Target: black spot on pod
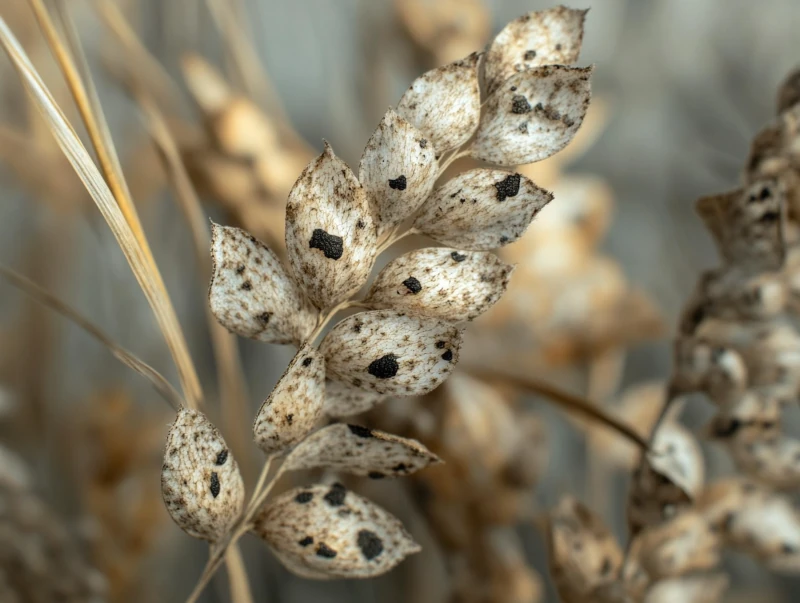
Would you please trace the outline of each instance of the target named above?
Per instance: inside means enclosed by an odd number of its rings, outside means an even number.
[[[467,256],[454,251],[454,252],[451,253],[451,257],[454,261],[459,262],[461,262],[467,259]]]
[[[740,420],[733,418],[726,424],[721,422],[715,426],[714,433],[715,437],[724,438],[731,437],[743,426]]]
[[[422,290],[422,286],[418,279],[412,276],[405,280],[402,284],[413,294],[417,294]]]
[[[503,180],[494,184],[495,188],[497,189],[497,193],[496,197],[499,202],[503,202],[509,197],[513,197],[517,195],[519,191],[521,179],[520,174],[516,173],[508,176]]]
[[[297,542],[300,546],[304,547],[308,546],[313,543],[313,537],[309,536],[307,536]]]
[[[309,357],[303,360],[302,364],[304,367],[308,367],[313,361],[313,358]]]
[[[348,424],[349,431],[355,435],[359,437],[366,438],[370,438],[374,436],[372,430],[366,427],[356,425]]]
[[[320,543],[316,551],[316,555],[320,557],[327,558],[336,558],[337,552],[329,547],[324,543]]]
[[[295,502],[301,504],[305,504],[309,502],[313,499],[313,493],[309,492],[299,492],[295,498]]]
[[[368,366],[368,372],[372,375],[380,379],[386,379],[394,377],[397,373],[399,369],[399,365],[397,362],[397,357],[393,354],[388,354],[374,361]]]
[[[220,492],[220,483],[218,475],[216,472],[212,472],[210,479],[210,491],[213,497],[217,498]]]
[[[328,492],[324,495],[324,499],[330,506],[334,507],[343,506],[347,492],[346,488],[341,484],[335,483]]]
[[[763,214],[759,220],[759,222],[764,223],[768,223],[777,222],[780,216],[778,212],[774,211],[768,211]]]
[[[435,347],[438,349],[444,349],[445,345],[446,347],[446,342],[444,341],[438,341],[435,343]]]
[[[215,464],[219,466],[223,465],[227,460],[229,454],[227,449],[223,450],[218,454],[216,459]]]
[[[452,360],[453,356],[453,354],[451,350],[447,350],[442,354],[441,358],[448,362]]]
[[[258,315],[257,319],[264,325],[267,325],[269,321],[271,316],[269,312],[264,312],[259,315]]]
[[[359,530],[357,537],[357,544],[366,560],[370,561],[376,558],[383,552],[384,548],[382,540],[373,532],[368,530]]]
[[[398,472],[398,473],[406,471],[408,467],[403,463],[400,463],[395,466],[391,468],[393,472]]]
[[[361,229],[365,228],[366,225],[364,221],[360,219],[359,219],[356,224],[357,228]]]
[[[312,234],[309,244],[310,248],[318,249],[322,251],[327,259],[339,260],[343,254],[343,238],[335,235],[331,235],[322,229],[315,229]]]
[[[424,149],[427,147],[428,142],[425,138],[419,140],[419,146]]]
[[[511,112],[515,114],[525,114],[530,112],[532,108],[526,97],[522,95],[514,95],[512,98],[512,105]]]
[[[524,60],[528,61],[529,60],[533,60],[536,56],[536,51],[533,49],[529,49],[531,50],[527,50],[524,54]]]
[[[375,471],[372,471],[368,473],[368,477],[371,479],[382,479],[386,476],[383,473]]]
[[[407,181],[406,176],[402,174],[395,179],[389,179],[388,181],[390,188],[402,191],[406,189],[407,185]]]
[[[247,291],[252,290],[252,285],[251,281],[246,281],[242,284],[241,288],[242,290],[246,290]]]

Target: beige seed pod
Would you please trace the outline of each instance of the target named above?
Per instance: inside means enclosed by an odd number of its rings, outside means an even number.
[[[432,143],[438,155],[463,144],[470,138],[477,128],[480,118],[480,94],[478,72],[479,53],[473,53],[466,58],[429,71],[416,79],[400,100],[397,107],[397,114],[415,126]]]
[[[800,440],[783,436],[774,436],[769,439],[748,442],[738,438],[728,441],[727,447],[737,467],[742,473],[751,477],[758,482],[780,490],[792,490],[800,486]]]
[[[475,169],[461,174],[435,190],[423,207],[414,224],[416,229],[443,244],[460,248],[478,250],[490,250],[513,242],[520,238],[539,211],[553,199],[552,193],[538,187],[529,179],[517,173],[488,169]]]
[[[649,589],[643,603],[718,603],[727,589],[729,580],[725,573],[701,573],[664,580],[656,583]]]
[[[161,477],[163,499],[170,515],[180,528],[191,536],[214,542],[224,535],[239,516],[244,502],[244,485],[238,466],[220,433],[201,412],[182,408],[168,434]]]
[[[347,165],[334,154],[329,144],[325,143],[324,152],[310,163],[300,176],[290,192],[286,209],[286,242],[290,265],[296,281],[302,284],[308,295],[319,308],[328,308],[358,290],[365,282],[372,267],[377,249],[375,227],[363,188]]]
[[[393,568],[409,555],[417,552],[421,549],[411,538],[397,519],[373,503],[347,490],[338,483],[331,486],[319,485],[294,489],[280,496],[265,509],[256,520],[254,531],[268,543],[282,561],[288,561],[287,569],[309,578],[365,578],[380,575]]]
[[[751,479],[738,476],[737,477],[718,480],[708,485],[696,498],[695,507],[706,519],[714,529],[721,532],[725,527],[731,515],[735,510],[749,506],[761,506],[773,495],[769,490],[757,484]]]
[[[363,186],[375,215],[379,234],[408,218],[420,207],[432,190],[438,174],[435,146],[414,126],[390,109],[386,114],[369,140],[361,158],[359,166],[359,180]]]
[[[282,452],[302,441],[315,426],[322,414],[325,395],[325,360],[321,353],[309,344],[305,344],[295,356],[268,398],[261,407],[254,422],[254,436],[256,444],[267,454],[274,454]]]
[[[515,73],[540,66],[553,64],[569,65],[577,61],[582,43],[584,23],[587,10],[575,10],[560,6],[546,10],[531,12],[518,18],[506,25],[495,38],[488,49],[484,63],[485,78],[489,95],[496,90]]]
[[[721,408],[705,430],[708,436],[729,444],[745,445],[759,440],[772,439],[780,434],[781,405],[776,398],[759,391],[748,390]]]
[[[485,111],[470,150],[471,157],[500,165],[509,166],[525,164],[543,160],[564,148],[575,135],[583,120],[589,105],[590,97],[590,76],[593,68],[573,68],[560,65],[549,65],[521,72],[509,78],[485,103]]]
[[[270,343],[301,343],[313,328],[317,317],[316,310],[297,286],[286,273],[280,261],[270,249],[242,229],[212,224],[211,252],[212,260],[212,273],[209,290],[209,304],[212,314],[227,329],[239,335]]]
[[[800,335],[789,322],[774,321],[764,325],[753,331],[753,341],[741,346],[741,353],[748,367],[750,385],[760,387],[783,402],[790,403],[794,402],[800,389]]]
[[[743,358],[735,349],[714,345],[700,338],[683,337],[678,339],[674,347],[674,369],[673,385],[681,392],[701,391],[706,393],[714,403],[723,405],[742,396],[748,384],[748,372]]]
[[[426,248],[410,252],[391,261],[377,277],[365,301],[370,307],[381,308],[407,309],[423,315],[439,318],[452,322],[460,322],[474,319],[495,304],[506,290],[513,267],[506,264],[493,254],[486,252],[461,251],[449,248]]]
[[[354,387],[340,381],[330,379],[326,381],[324,411],[328,416],[339,419],[354,416],[366,412],[385,400],[388,396],[372,391]]]
[[[404,438],[362,426],[337,423],[323,428],[308,437],[287,456],[284,466],[285,470],[294,470],[320,468],[333,469],[374,479],[409,475],[441,460],[424,446],[415,440]]]
[[[356,314],[345,319],[335,326],[320,345],[320,350],[325,356],[329,375],[356,387],[372,390],[379,393],[403,396],[422,395],[431,391],[447,378],[458,360],[463,330],[439,320],[406,313],[379,310]]]

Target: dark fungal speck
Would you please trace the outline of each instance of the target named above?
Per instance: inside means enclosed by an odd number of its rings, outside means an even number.
[[[305,504],[309,502],[313,499],[313,492],[304,491],[306,492],[301,492],[296,495],[294,501],[300,504]]]
[[[400,463],[393,467],[392,466],[392,471],[395,472],[400,473],[405,471],[409,468],[403,463]]]
[[[291,426],[293,422],[293,416],[295,416],[291,413],[290,413],[286,415],[286,419],[287,425]]]
[[[509,239],[507,236],[504,235],[500,237],[499,241],[501,245],[508,243]]]
[[[368,477],[371,479],[382,479],[386,476],[383,473],[375,471],[372,471],[368,473]]]
[[[216,472],[212,472],[210,479],[210,491],[213,497],[217,498],[220,492],[221,487],[218,475]]]
[[[359,530],[357,537],[357,544],[366,560],[371,561],[380,555],[384,549],[383,541],[373,532],[368,530]]]
[[[456,262],[462,262],[467,259],[467,256],[458,252],[455,251],[450,254],[452,259]]]
[[[362,426],[349,424],[348,425],[349,430],[355,435],[362,438],[369,438],[373,437],[373,433],[371,429]]]
[[[451,350],[447,350],[442,354],[441,358],[449,362],[453,359],[453,354]]]
[[[556,51],[560,51],[562,50],[562,46],[560,43],[558,45],[557,43],[555,47]]]
[[[337,552],[329,547],[324,543],[320,543],[316,551],[316,555],[320,557],[327,558],[336,558]]]
[[[523,95],[514,95],[512,98],[512,103],[511,112],[515,114],[525,114],[530,112],[532,108],[526,97]]]
[[[511,92],[515,92],[517,89],[517,87],[515,86],[511,86],[510,89]]]
[[[313,537],[309,536],[307,536],[297,542],[299,545],[303,547],[310,546],[308,545],[313,544]]]
[[[218,453],[218,454],[214,463],[218,466],[224,465],[227,460],[229,454],[227,449],[225,449]]]
[[[412,276],[401,282],[412,294],[417,294],[422,290],[422,286],[418,279]]]
[[[365,227],[366,225],[364,221],[360,219],[359,219],[356,224],[356,227],[360,229],[366,228]]]
[[[438,349],[444,349],[445,345],[446,347],[446,342],[442,340],[435,342],[435,347]]]
[[[245,265],[243,264],[241,264],[237,266],[236,271],[237,274],[242,274],[245,270]]]
[[[386,379],[394,377],[398,373],[399,365],[397,361],[397,357],[393,354],[388,354],[370,363],[367,370],[373,376],[380,379]]]
[[[246,281],[242,284],[241,289],[247,291],[252,290],[252,284],[250,280]]]
[[[326,258],[336,260],[340,259],[343,254],[343,238],[335,235],[331,235],[322,229],[315,229],[309,242],[309,247],[313,249],[318,249],[322,251]]]
[[[388,179],[389,187],[393,189],[402,191],[406,189],[407,185],[407,181],[405,175],[401,175],[394,179]]]
[[[524,60],[529,61],[529,60],[533,60],[536,56],[536,51],[533,49],[528,49],[524,54]]]
[[[346,497],[347,491],[343,484],[335,483],[328,492],[324,495],[324,499],[330,506],[335,507],[343,505]]]
[[[263,312],[257,316],[258,321],[265,325],[268,324],[271,315],[267,312]]]
[[[521,180],[521,175],[517,173],[509,175],[501,181],[493,184],[497,191],[496,197],[499,202],[503,202],[510,197],[515,197],[519,192]]]
[[[776,211],[768,211],[763,214],[759,220],[759,222],[764,223],[771,223],[779,221],[779,213]]]
[[[425,149],[427,146],[428,142],[425,138],[419,140],[419,144],[421,148]]]
[[[308,367],[313,362],[313,358],[309,357],[303,360],[302,364],[304,367]]]

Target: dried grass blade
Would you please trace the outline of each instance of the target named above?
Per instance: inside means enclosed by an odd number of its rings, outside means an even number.
[[[111,353],[124,364],[151,382],[154,387],[176,411],[184,405],[180,395],[166,379],[155,369],[121,346],[116,343],[99,328],[67,304],[32,281],[7,267],[0,265],[0,275],[39,303],[51,309],[71,321],[108,348]]]

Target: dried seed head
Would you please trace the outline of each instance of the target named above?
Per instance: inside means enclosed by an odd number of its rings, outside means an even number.
[[[307,438],[290,453],[285,461],[284,468],[288,470],[323,468],[338,470],[375,479],[408,475],[424,468],[431,464],[441,462],[438,457],[417,441],[360,426],[337,423],[319,430]]]
[[[590,97],[590,76],[593,68],[572,68],[560,65],[549,65],[521,72],[509,78],[486,102],[486,108],[470,151],[473,157],[498,165],[509,166],[531,163],[545,159],[564,148],[575,135],[582,122],[588,108]]]
[[[297,444],[313,429],[322,414],[325,395],[325,361],[323,355],[306,343],[295,356],[268,398],[261,407],[256,417],[254,425],[254,435],[257,445],[267,454],[280,453]]]
[[[558,7],[529,13],[512,21],[495,37],[486,54],[484,69],[488,92],[492,93],[514,74],[532,68],[551,64],[568,65],[577,61],[582,43],[584,22],[587,10],[575,10],[560,6]]]
[[[479,53],[473,53],[466,58],[427,72],[415,80],[411,86],[402,97],[397,107],[397,114],[418,128],[423,135],[433,143],[436,153],[440,155],[444,152],[459,146],[466,142],[476,130],[480,119],[480,94],[478,76]]]
[[[326,380],[324,411],[328,416],[339,419],[354,416],[366,412],[386,399],[386,396],[373,391],[357,388],[336,380]]]
[[[163,498],[168,511],[173,520],[189,535],[213,542],[225,534],[241,512],[245,495],[243,482],[237,464],[220,433],[201,412],[182,408],[168,434],[161,477]]]
[[[699,573],[660,581],[654,584],[648,591],[643,603],[718,603],[727,589],[729,580],[727,575],[723,573]]]
[[[389,571],[409,555],[417,552],[421,549],[411,538],[397,519],[373,503],[347,490],[338,483],[331,486],[319,485],[291,490],[276,499],[257,518],[254,531],[266,541],[291,571],[310,578],[363,578],[376,576]]]
[[[286,273],[278,258],[263,244],[241,229],[212,224],[212,239],[211,243],[212,271],[209,293],[209,305],[212,313],[221,324],[229,330],[239,335],[271,343],[300,343],[312,330],[316,320],[317,311]]]
[[[731,400],[721,408],[705,430],[709,437],[731,444],[748,444],[759,440],[772,439],[780,433],[780,404],[777,399],[762,392],[750,390]]]
[[[701,339],[683,337],[676,342],[674,350],[675,361],[674,384],[680,391],[704,391],[715,404],[725,404],[741,396],[748,384],[748,372],[744,360],[736,350],[713,345]]]
[[[323,153],[309,164],[298,179],[289,195],[286,211],[286,241],[291,269],[296,281],[302,284],[312,301],[320,308],[327,308],[357,291],[368,278],[376,252],[376,231],[364,191],[352,172],[345,163],[335,156],[327,142]]]
[[[390,109],[386,114],[369,140],[360,161],[359,176],[375,214],[379,233],[398,224],[413,214],[429,195],[437,178],[438,164],[433,143],[415,127]]]
[[[719,538],[708,523],[703,515],[694,511],[688,511],[659,526],[644,530],[638,537],[638,558],[644,569],[654,581],[683,575],[693,572],[712,569],[720,564],[721,543]]]
[[[780,114],[792,108],[800,102],[800,69],[796,69],[788,75],[779,88],[777,100],[777,113]]]
[[[493,254],[486,252],[459,251],[451,248],[427,248],[410,252],[390,262],[377,277],[366,300],[374,308],[408,309],[423,315],[434,317],[453,322],[472,320],[490,308],[506,290],[513,267],[506,264]]]
[[[727,441],[727,447],[737,467],[742,473],[751,477],[761,483],[780,490],[792,490],[800,486],[800,441],[780,435],[773,435],[768,439],[747,442],[743,438]]]
[[[461,174],[435,190],[415,221],[414,227],[441,243],[454,247],[477,250],[490,250],[513,242],[520,238],[539,211],[553,199],[552,194],[538,187],[522,175],[499,170],[485,169],[476,169]]]
[[[410,314],[390,311],[370,311],[348,317],[335,326],[322,342],[320,349],[325,356],[329,375],[352,385],[382,393],[402,396],[421,395],[432,391],[449,375],[458,360],[462,334],[461,329],[439,320]]]

